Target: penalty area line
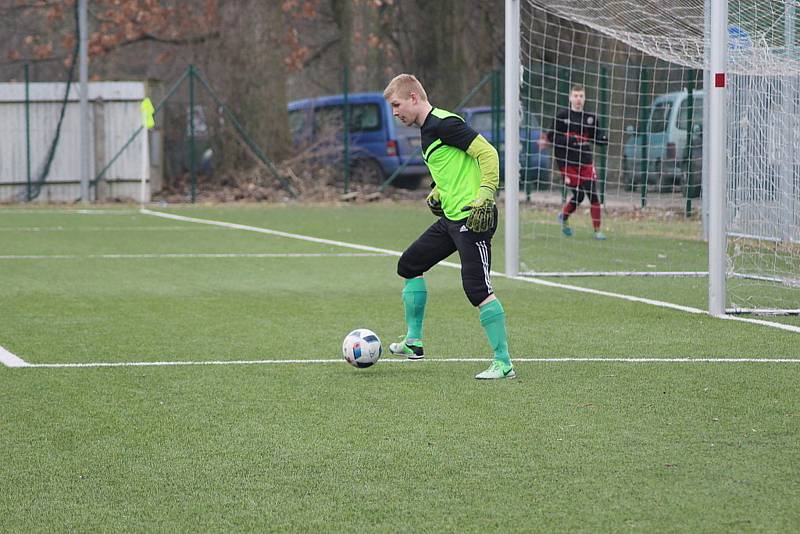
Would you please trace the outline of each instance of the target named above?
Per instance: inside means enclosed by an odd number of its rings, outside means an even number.
[[[104,368],[127,367],[160,367],[226,365],[302,365],[325,364],[346,364],[342,358],[320,359],[233,360],[185,361],[117,362],[61,363],[29,363],[17,358],[21,365],[8,365],[12,367],[37,368]],[[569,357],[529,358],[513,358],[514,363],[625,363],[638,364],[661,363],[695,364],[708,363],[738,364],[745,363],[778,364],[800,364],[800,359],[782,358],[653,358],[646,357],[635,358]],[[412,361],[404,358],[387,358],[379,360],[379,363],[403,363],[407,364],[428,363],[487,363],[492,358],[460,357],[458,358],[437,358]]]

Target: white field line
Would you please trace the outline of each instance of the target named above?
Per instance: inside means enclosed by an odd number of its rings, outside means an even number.
[[[68,210],[65,212],[71,214],[86,215],[125,215],[133,213],[137,213],[135,209],[79,209],[77,210]]]
[[[372,253],[168,253],[158,254],[101,254],[79,255],[0,255],[0,260],[40,260],[63,259],[148,259],[171,258],[307,258],[330,257],[386,257],[388,254]]]
[[[0,347],[0,362],[7,367],[17,368],[22,367],[27,367],[29,364],[17,356],[13,354],[1,346]]]
[[[71,208],[58,209],[46,208],[40,209],[11,208],[2,210],[2,215],[27,214],[35,214],[39,215],[52,213],[65,214],[92,215],[128,215],[135,214],[139,211],[133,208],[129,209],[69,209]]]
[[[281,237],[316,243],[348,248],[370,252],[375,252],[395,256],[399,256],[403,253],[396,251],[374,247],[308,236],[264,228],[213,220],[203,219],[172,214],[153,211],[144,208],[139,211],[148,215],[175,220],[209,225],[254,232]]]
[[[169,219],[238,229],[312,242],[387,254],[399,257],[402,253],[397,251],[338,241],[318,238],[297,234],[226,222],[182,216],[142,209],[141,213]],[[709,315],[706,310],[657,300],[610,292],[520,276],[509,277],[503,273],[491,271],[491,276],[500,277],[555,288],[635,302],[694,314]],[[758,319],[745,318],[727,315],[720,318],[728,320],[737,321],[780,329],[800,334],[800,327],[786,324]],[[439,262],[443,266],[460,269],[460,265],[452,262]]]
[[[118,367],[158,367],[181,366],[232,365],[301,365],[324,364],[347,364],[343,358],[326,359],[241,360],[177,361],[125,362],[105,362],[83,363],[33,364],[24,362],[14,367],[36,368],[95,368]],[[800,359],[777,358],[638,358],[562,357],[564,358],[513,358],[514,363],[608,363],[641,364],[672,363],[683,364],[718,363],[735,364],[750,363],[773,364],[800,364]],[[492,360],[489,358],[465,357],[457,358],[436,358],[414,361],[403,358],[390,358],[380,359],[378,363],[405,363],[413,365],[426,362],[431,363],[485,363]]]
[[[88,226],[76,227],[54,226],[9,226],[5,227],[0,227],[0,232],[19,232],[32,233],[55,232],[92,232],[135,231],[198,231],[201,229],[184,226]],[[208,228],[207,230],[223,230],[220,228]]]
[[[588,277],[614,277],[625,276],[648,277],[708,277],[708,271],[591,271],[569,272],[545,272],[529,271],[522,273],[518,273],[522,276],[528,276],[550,278],[565,278]]]

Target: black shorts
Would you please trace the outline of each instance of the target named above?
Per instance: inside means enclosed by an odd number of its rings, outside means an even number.
[[[442,216],[434,223],[415,241],[403,253],[398,263],[397,273],[405,279],[417,278],[457,250],[461,261],[462,288],[473,306],[477,306],[493,292],[490,279],[491,261],[491,240],[497,228],[498,216],[497,208],[495,206],[495,225],[489,230],[478,234],[465,228],[466,219],[459,221],[452,221]]]
[[[597,191],[596,180],[582,180],[577,187],[568,187],[568,190],[572,193],[572,197],[569,202],[577,205],[582,203],[583,199],[588,196],[590,203],[595,204],[601,203]]]

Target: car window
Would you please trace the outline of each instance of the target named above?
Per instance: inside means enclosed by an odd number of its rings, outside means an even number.
[[[651,133],[661,133],[667,130],[669,117],[672,106],[672,102],[663,102],[658,104],[653,110],[651,117],[650,130]]]
[[[350,110],[351,118],[350,122],[352,131],[370,131],[380,129],[380,107],[376,104],[358,104],[350,106]]]
[[[677,120],[677,128],[684,130],[688,129],[689,115],[689,102],[687,98],[681,104]],[[693,110],[693,124],[702,124],[703,97],[701,96],[694,97],[692,108]]]
[[[470,120],[470,125],[474,130],[481,131],[492,131],[492,114],[490,110],[486,112],[478,112],[473,114]],[[501,115],[501,129],[504,125],[503,115]]]
[[[361,132],[378,130],[381,128],[380,115],[380,107],[376,104],[355,104],[350,106],[350,132]],[[328,132],[334,132],[343,130],[343,117],[344,107],[338,106],[325,106],[314,109],[314,129],[317,134]]]

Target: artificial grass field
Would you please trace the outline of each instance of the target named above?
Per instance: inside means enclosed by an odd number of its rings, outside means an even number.
[[[488,361],[436,362],[444,358],[489,358],[477,315],[462,293],[457,269],[440,266],[429,272],[425,362],[381,362],[366,371],[335,363],[39,368],[0,368],[0,448],[0,531],[454,531],[791,531],[800,528],[800,408],[798,363],[723,363],[517,362],[517,381],[481,383],[472,378]],[[404,331],[395,257],[365,252],[332,245],[142,215],[134,207],[116,206],[102,210],[2,208],[0,221],[0,346],[32,364],[341,359],[340,342],[349,329],[364,326],[377,332],[385,347]],[[515,358],[800,358],[800,334],[497,277],[492,282],[507,312],[510,349]],[[410,205],[381,204],[349,206],[212,206],[158,210],[400,251],[432,221],[424,209]],[[704,280],[580,280],[573,283],[703,308]],[[503,270],[501,233],[494,240],[494,269]]]

